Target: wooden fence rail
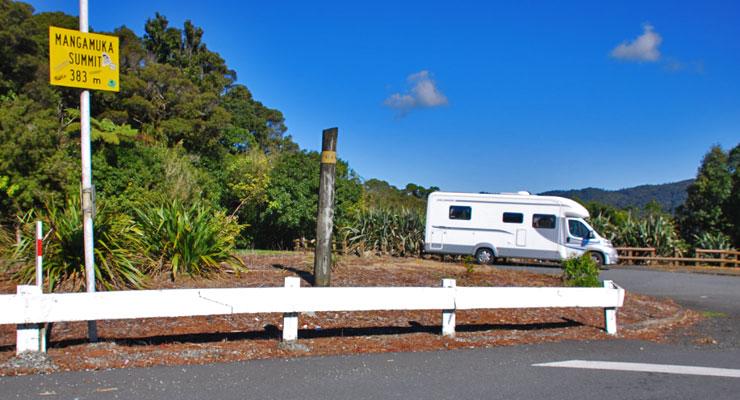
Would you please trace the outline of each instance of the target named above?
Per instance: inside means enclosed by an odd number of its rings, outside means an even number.
[[[293,239],[293,249],[296,251],[301,251],[306,252],[311,251],[315,251],[316,245],[316,239],[311,239],[302,238],[298,239]],[[343,241],[339,242],[335,239],[332,239],[331,245],[332,251],[339,251],[340,254],[345,254],[345,249],[347,248],[347,244]]]
[[[732,250],[722,250],[700,249],[695,249],[695,253],[697,258],[702,260],[702,262],[707,262],[707,261],[719,263],[719,267],[736,267],[740,266],[740,251]]]
[[[645,247],[617,247],[620,263],[643,263],[647,265],[653,264],[674,265],[710,266],[729,267],[740,267],[740,251],[734,250],[695,249],[695,257],[680,257],[676,256],[672,257],[658,256],[655,248]]]
[[[642,261],[649,265],[651,262],[651,260],[657,257],[656,249],[649,247],[617,247],[619,258],[620,263]]]

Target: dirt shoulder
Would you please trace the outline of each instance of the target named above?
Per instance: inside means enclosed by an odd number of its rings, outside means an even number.
[[[286,346],[281,343],[282,314],[264,314],[106,321],[98,321],[100,343],[86,343],[86,323],[57,323],[52,326],[49,350],[46,356],[15,357],[15,326],[0,324],[0,375],[12,375],[77,370],[90,370],[161,365],[183,365],[271,358],[385,352],[401,352],[484,347],[575,340],[609,340],[620,338],[666,341],[676,328],[690,326],[702,318],[698,313],[683,308],[672,301],[627,293],[624,307],[618,310],[619,335],[611,336],[604,333],[603,310],[583,308],[496,310],[466,310],[457,312],[456,337],[441,337],[441,315],[439,311],[332,312],[301,314],[299,318],[299,339],[295,345]],[[418,259],[341,257],[332,274],[332,286],[439,286],[442,278],[456,278],[458,286],[563,286],[557,277],[527,272],[502,270],[477,266],[470,272],[461,264]],[[301,286],[310,286],[313,258],[307,253],[271,255],[244,255],[250,271],[239,276],[224,275],[210,279],[157,280],[151,283],[152,288],[254,287],[282,286],[286,276],[302,277]],[[1,282],[0,291],[14,293],[12,282]]]

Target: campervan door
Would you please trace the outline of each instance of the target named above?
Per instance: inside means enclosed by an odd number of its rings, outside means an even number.
[[[559,218],[560,206],[547,199],[520,196],[515,198],[499,196],[491,200],[496,202],[499,210],[498,223],[501,229],[505,233],[503,243],[497,243],[496,256],[503,257],[546,259],[560,259],[559,250],[560,238],[559,227],[561,218]]]

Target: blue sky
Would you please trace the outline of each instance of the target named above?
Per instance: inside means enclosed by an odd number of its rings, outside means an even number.
[[[740,3],[733,1],[636,1],[506,2],[365,2],[173,1],[130,1],[89,0],[91,28],[106,32],[124,24],[142,35],[144,22],[158,11],[179,28],[187,18],[204,29],[207,47],[221,54],[259,101],[284,113],[290,134],[302,148],[319,150],[322,128],[339,127],[338,153],[365,179],[379,178],[401,187],[409,182],[456,191],[540,191],[592,186],[613,189],[651,183],[664,183],[693,177],[704,153],[715,143],[728,149],[740,142],[740,16]],[[60,10],[77,16],[77,1],[30,1],[38,11]]]

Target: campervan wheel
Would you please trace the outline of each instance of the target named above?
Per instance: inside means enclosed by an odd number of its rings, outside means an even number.
[[[478,249],[475,255],[476,259],[476,261],[480,264],[485,265],[492,264],[494,260],[494,256],[493,251],[487,248],[482,248]]]
[[[593,252],[589,252],[589,255],[594,262],[596,263],[599,268],[603,267],[604,263],[604,257],[601,253],[595,252],[591,251]]]

